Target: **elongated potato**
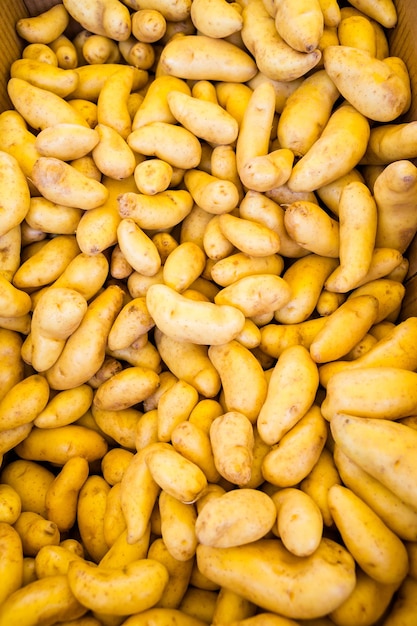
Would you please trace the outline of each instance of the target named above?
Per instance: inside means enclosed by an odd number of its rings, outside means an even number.
[[[276,6],[275,21],[277,31],[290,47],[303,53],[310,53],[317,49],[324,29],[324,16],[320,5],[319,0],[315,0],[311,2],[308,0],[293,2],[284,0]]]
[[[67,341],[63,351],[54,365],[46,371],[46,377],[51,387],[57,389],[67,389],[84,383],[91,378],[102,364],[104,359],[108,333],[115,318],[122,306],[123,293],[120,287],[114,285],[108,287],[91,302],[80,325]],[[75,367],[74,359],[76,360],[79,366]]]
[[[355,584],[354,563],[352,558],[345,548],[329,539],[323,538],[314,554],[301,560],[288,552],[279,540],[262,539],[249,545],[229,548],[221,548],[199,545],[197,549],[197,560],[200,571],[220,585],[233,588],[239,594],[265,609],[293,619],[313,619],[329,612],[341,604],[352,592]],[[292,589],[291,601],[286,593],[277,593],[277,589]],[[318,595],[316,591],[318,580],[323,593]]]
[[[315,67],[321,59],[321,52],[317,49],[306,52],[301,52],[293,48],[284,41],[277,30],[274,18],[268,12],[262,1],[256,0],[247,4],[242,12],[243,22],[241,33],[242,39],[246,47],[252,54],[260,71],[272,80],[289,81],[299,78]]]
[[[159,63],[163,73],[184,79],[224,81],[230,81],[244,83],[249,80],[255,75],[257,70],[255,62],[247,52],[225,39],[219,39],[205,35],[185,35],[184,37],[176,38],[166,44],[161,54]]]
[[[318,204],[307,201],[295,201],[285,209],[284,224],[289,235],[301,246],[307,250],[323,256],[327,256],[336,258],[339,257],[340,247],[340,229],[339,222],[333,218],[323,209]]]
[[[374,511],[348,488],[341,485],[333,485],[329,491],[329,504],[332,516],[345,544],[356,561],[365,572],[373,579],[384,584],[400,584],[407,574],[408,566],[408,555],[403,543],[380,519]]]
[[[324,70],[318,70],[306,78],[302,82],[287,99],[278,121],[277,130],[277,136],[281,146],[291,149],[298,156],[305,154],[319,136],[330,116],[332,108],[339,95],[337,88]],[[307,112],[305,106],[308,101]]]
[[[36,621],[42,620],[46,624],[53,624],[56,620],[76,619],[86,614],[86,607],[79,603],[71,591],[66,573],[32,581],[14,592],[2,605],[0,611],[0,624],[10,626],[35,626]]]
[[[273,501],[268,495],[260,491],[243,488],[224,493],[224,495],[207,502],[199,513],[196,522],[195,530],[200,544],[216,547],[231,547],[245,544],[262,538],[270,531],[276,519],[277,512]]]
[[[369,122],[365,115],[361,114],[356,108],[346,102],[332,113],[321,135],[302,158],[295,164],[288,182],[289,188],[294,191],[313,191],[332,182],[351,171],[358,163],[365,153],[370,132]],[[328,153],[333,155],[331,164],[328,158]]]
[[[407,110],[410,100],[410,86],[406,84],[400,74],[393,70],[389,63],[371,56],[365,51],[349,46],[337,45],[339,46],[328,46],[323,53],[324,66],[329,75],[344,98],[361,113],[369,119],[379,122],[389,122],[395,119]]]
[[[307,477],[317,462],[319,458],[327,439],[327,429],[325,421],[317,405],[313,405],[297,423],[286,433],[281,438],[278,446],[273,447],[263,456],[261,467],[263,477],[272,484],[282,488],[295,486]]]
[[[415,445],[416,433],[414,429],[388,419],[370,418],[364,418],[342,414],[332,418],[331,430],[336,442],[345,454],[361,467],[365,471],[395,493],[407,504],[416,509],[416,493],[415,486],[410,479],[415,461],[415,456],[411,451]],[[369,446],[370,436],[374,445]],[[397,462],[398,457],[402,460]]]
[[[15,108],[32,128],[39,130],[56,123],[73,123],[88,127],[88,124],[83,116],[79,113],[62,97],[48,90],[35,86],[20,78],[15,77],[9,79],[7,86],[9,96]]]
[[[78,84],[79,78],[77,73],[73,70],[67,70],[44,62],[31,59],[18,59],[11,64],[10,73],[10,77],[23,79],[40,88],[46,89],[59,96],[65,98],[71,94]]]
[[[312,498],[300,489],[291,487],[278,490],[271,496],[277,510],[276,526],[274,530],[285,546],[291,553],[301,557],[307,556],[313,553],[319,545],[322,538],[323,522],[322,516],[319,508]]]
[[[205,302],[192,301],[178,293],[168,286],[160,284],[154,284],[149,287],[146,296],[146,302],[148,309],[158,328],[165,334],[171,337],[202,345],[218,345],[234,339],[243,328],[245,320],[244,314],[236,307]]]
[[[389,528],[402,540],[415,542],[416,534],[416,522],[417,512],[410,506],[404,503],[393,491],[389,489],[363,469],[343,452],[339,445],[335,445],[333,455],[336,466],[344,485],[348,487],[372,509],[385,524]]]
[[[16,24],[16,29],[18,33],[22,38],[31,43],[38,43],[49,44],[62,34],[69,24],[70,16],[64,5],[55,5],[35,16],[20,18]]]

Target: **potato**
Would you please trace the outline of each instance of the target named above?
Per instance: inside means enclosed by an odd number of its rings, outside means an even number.
[[[363,571],[376,581],[385,584],[400,584],[407,574],[408,566],[408,556],[404,545],[401,541],[380,519],[376,513],[347,487],[340,485],[333,485],[328,493],[330,510],[333,518],[347,548]]]
[[[197,549],[197,560],[199,568],[204,574],[222,586],[231,587],[239,594],[265,609],[293,619],[312,619],[332,611],[350,595],[355,585],[354,563],[352,558],[345,548],[329,539],[323,538],[317,550],[310,556],[303,559],[291,555],[278,540],[262,539],[247,545],[228,548],[217,548],[200,544]],[[292,598],[290,602],[286,594],[278,594],[276,590],[283,587],[292,589]],[[311,577],[319,583],[323,592],[317,596],[315,584],[310,583]]]
[[[276,6],[275,23],[278,33],[286,42],[289,46],[295,50],[306,53],[310,53],[317,49],[324,29],[324,19],[319,0],[315,0],[312,2],[301,0],[294,2],[283,0],[280,4]]]
[[[256,73],[256,66],[254,61],[248,53],[234,44],[224,39],[219,39],[205,35],[185,35],[184,37],[176,38],[170,41],[165,45],[160,57],[159,64],[163,73],[174,76],[178,78],[198,80],[202,79],[218,81],[229,81],[244,83],[253,77]]]
[[[34,623],[35,619],[41,619],[46,622],[57,619],[61,620],[70,619],[76,619],[85,614],[86,610],[84,606],[80,604],[71,591],[69,585],[67,575],[61,574],[41,579],[33,580],[10,595],[2,605],[0,611],[0,624],[14,626],[26,624],[28,626]]]
[[[64,5],[55,5],[35,16],[20,18],[16,23],[16,30],[19,35],[28,42],[37,43],[49,44],[62,34],[68,26],[70,18],[68,11]]]
[[[262,1],[256,0],[249,3],[242,12],[243,22],[241,33],[243,42],[255,59],[258,69],[270,79],[281,81],[291,81],[303,76],[317,65],[321,58],[321,53],[318,49],[302,52],[293,48],[284,41],[276,28],[274,19],[268,12]]]
[[[247,544],[262,538],[271,530],[276,518],[276,509],[274,503],[269,496],[260,491],[242,488],[237,490],[232,490],[219,497],[212,500],[205,505],[199,513],[195,525],[195,531],[200,544],[209,546],[225,548]]]
[[[379,122],[390,122],[406,111],[409,105],[410,91],[410,86],[405,83],[400,73],[393,70],[389,63],[371,56],[365,51],[349,46],[337,45],[339,46],[328,46],[323,53],[324,66],[329,75],[344,98],[361,113],[369,119]]]

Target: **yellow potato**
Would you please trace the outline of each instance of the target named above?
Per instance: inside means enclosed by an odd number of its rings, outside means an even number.
[[[411,451],[413,447],[416,434],[414,429],[406,425],[398,423],[388,419],[370,418],[342,415],[332,417],[331,430],[335,441],[346,455],[372,476],[397,495],[405,503],[415,508],[416,496],[415,489],[410,479],[414,462],[414,457]],[[368,446],[369,436],[371,437],[374,445]],[[401,461],[397,463],[398,454],[400,454]],[[378,453],[374,446],[378,446]]]
[[[263,440],[271,445],[276,444],[281,438],[288,431],[303,417],[313,404],[318,385],[318,371],[307,349],[300,345],[295,345],[284,350],[274,368],[269,382],[267,395],[259,413],[257,421],[258,430]]]
[[[337,414],[349,414],[376,419],[398,419],[414,413],[417,400],[413,385],[415,372],[391,366],[368,366],[343,369],[331,376],[327,384],[326,396],[322,404],[322,413],[326,419],[331,420]]]
[[[185,291],[202,273],[206,262],[206,256],[199,246],[191,242],[183,242],[173,249],[166,259],[163,268],[163,278],[165,284],[179,292]]]
[[[0,568],[1,573],[0,596],[0,604],[7,600],[10,595],[21,587],[23,582],[23,554],[22,543],[18,531],[8,522],[2,520],[0,523],[0,542],[2,558]]]
[[[316,254],[329,257],[338,258],[340,250],[340,229],[339,222],[333,218],[323,209],[318,204],[307,201],[295,201],[287,207],[285,211],[284,224],[289,235],[295,241],[303,248]]]
[[[56,56],[58,67],[65,69],[74,69],[78,63],[78,58],[76,49],[74,44],[69,37],[64,34],[62,34],[49,43],[49,47]]]
[[[120,224],[121,218],[118,211],[118,203],[117,199],[120,194],[127,192],[136,192],[137,188],[134,179],[133,175],[127,178],[119,180],[113,179],[109,177],[103,177],[103,183],[107,189],[109,194],[108,198],[105,203],[95,209],[91,209],[84,212],[78,225],[76,234],[79,245],[82,252],[89,256],[95,256],[113,246],[117,243],[117,228]]]
[[[278,446],[271,448],[263,458],[261,467],[263,477],[270,483],[279,487],[294,487],[310,473],[319,458],[327,439],[327,429],[326,424],[317,405],[313,405],[305,414],[281,439]]]
[[[219,214],[227,213],[236,208],[239,202],[239,194],[238,189],[235,183],[231,181],[219,178],[201,170],[192,168],[186,171],[184,175],[184,182],[187,188],[197,205],[211,214]]]
[[[322,538],[323,524],[323,520],[320,509],[311,497],[306,493],[301,490],[294,487],[290,487],[281,489],[272,494],[272,500],[276,508],[276,525],[274,529],[277,535],[281,540],[284,546],[293,554],[300,557],[310,556],[318,547]]]
[[[130,35],[131,29],[131,25],[130,14],[127,7],[117,0],[110,0],[110,2],[104,2],[101,0],[95,0],[87,5],[80,6],[75,0],[65,0],[64,5],[71,16],[85,29],[97,34],[107,36],[118,41],[122,41]]]
[[[36,130],[41,130],[57,123],[72,123],[81,125],[87,127],[88,125],[84,117],[73,108],[65,99],[49,90],[35,86],[20,78],[15,77],[8,80],[7,87],[8,93],[14,107],[22,116],[29,126]]]
[[[30,192],[25,175],[21,168],[17,159],[13,156],[2,150],[0,153],[1,174],[0,175],[0,187],[4,201],[3,200],[0,212],[0,234],[3,235],[21,223],[25,217],[29,209],[30,203]]]
[[[11,109],[0,113],[0,148],[16,159],[24,175],[30,178],[33,166],[39,156],[40,156],[35,147],[36,137],[28,128],[25,120],[17,111]]]
[[[107,36],[96,34],[91,34],[85,41],[82,47],[82,54],[88,64],[117,63],[122,59],[121,54],[117,42]]]
[[[365,115],[361,114],[355,107],[346,102],[341,106],[333,111],[320,136],[307,152],[294,166],[288,182],[288,187],[294,191],[313,191],[336,180],[351,171],[358,163],[365,153],[370,131],[369,122]],[[328,159],[328,154],[332,154],[332,163]]]
[[[73,456],[83,456],[90,462],[101,459],[107,451],[108,447],[107,442],[100,433],[89,428],[79,425],[72,424],[52,429],[43,429],[33,428],[29,434],[16,448],[19,452],[19,456],[23,459],[37,461],[43,461],[53,463],[59,465],[63,465],[67,460]]]
[[[158,440],[168,442],[171,440],[172,431],[183,421],[187,420],[192,410],[198,402],[198,393],[194,386],[183,380],[180,379],[175,382],[160,396],[158,404]]]
[[[105,186],[99,181],[91,179],[68,163],[54,157],[40,157],[34,165],[32,174],[34,183],[43,196],[49,200],[58,204],[71,207],[77,207],[85,209],[92,209],[100,206],[107,200],[109,192]]]
[[[135,445],[136,430],[142,414],[137,408],[130,407],[117,409],[103,409],[94,404],[91,409],[92,415],[96,423],[102,432],[120,445],[130,450],[135,450]]]
[[[338,36],[340,45],[349,46],[357,48],[368,52],[371,57],[376,57],[377,50],[376,43],[376,33],[371,21],[364,15],[352,15],[342,18],[338,26]]]
[[[67,574],[69,564],[71,561],[76,559],[83,560],[83,556],[78,554],[62,545],[62,541],[59,545],[48,545],[42,546],[34,558],[35,564],[35,569],[36,577],[39,579],[49,576]]]
[[[165,334],[176,339],[181,339],[193,343],[205,345],[218,345],[234,339],[243,328],[245,319],[244,314],[235,307],[207,302],[191,301],[166,285],[154,284],[149,287],[146,296],[146,302],[148,309],[158,328]]]
[[[72,69],[63,69],[49,63],[38,60],[21,58],[13,62],[10,68],[10,76],[13,78],[19,78],[35,86],[49,91],[63,98],[67,97],[74,91],[78,84],[79,78],[77,73]]]
[[[20,18],[16,23],[16,30],[19,35],[28,42],[49,44],[64,32],[69,23],[70,16],[65,6],[60,4],[51,7],[35,16]]]
[[[325,257],[312,253],[294,261],[283,274],[283,278],[288,284],[291,290],[291,297],[288,303],[276,311],[274,315],[276,320],[283,324],[288,324],[301,323],[309,319],[315,308],[326,279],[337,266],[337,259],[329,257]]]
[[[121,505],[125,517],[127,528],[127,544],[133,544],[141,539],[145,533],[150,521],[152,512],[160,492],[160,487],[154,479],[146,463],[146,457],[153,444],[149,444],[135,453],[124,473],[121,482],[121,489],[120,493]],[[132,493],[136,495],[132,499]],[[157,445],[163,445],[159,443]]]
[[[376,201],[364,183],[358,182],[351,182],[342,189],[339,204],[339,220],[340,226],[339,233],[340,241],[339,252],[340,264],[326,280],[325,286],[328,290],[345,293],[354,289],[365,276],[369,270],[375,245],[377,226],[377,215],[378,211]]]
[[[319,137],[322,130],[328,121],[334,104],[339,96],[339,92],[324,70],[318,70],[303,80],[301,84],[288,96],[278,121],[277,132],[277,137],[281,147],[292,149],[296,156],[303,156]]]
[[[356,576],[357,578],[355,588],[349,598],[330,614],[332,621],[336,624],[342,624],[345,626],[353,626],[359,623],[375,623],[385,612],[390,604],[395,591],[397,590],[398,584],[385,584],[379,583],[366,574],[364,571],[358,568]]]
[[[20,507],[21,511],[31,511],[36,512],[46,518],[46,512],[45,499],[46,493],[55,476],[52,471],[38,463],[31,461],[21,459],[17,459],[7,464],[2,470],[1,477],[2,484],[7,485],[11,488],[18,494],[21,503]]]
[[[376,240],[376,246],[391,247],[403,252],[410,243],[416,228],[412,206],[417,182],[416,167],[410,160],[400,160],[388,165],[377,178],[374,187],[374,194],[378,212],[378,222]]]
[[[155,342],[162,359],[167,365],[169,369],[178,379],[182,379],[193,385],[202,396],[206,398],[212,398],[217,395],[220,389],[220,376],[208,357],[208,349],[206,345],[189,342],[184,342],[164,333],[158,327],[155,331]]]
[[[161,259],[155,245],[151,239],[141,227],[137,224],[135,220],[129,217],[126,217],[121,219],[117,227],[117,235],[120,248],[124,256],[133,269],[145,276],[155,276],[161,267]]]
[[[50,391],[49,386],[44,377],[36,373],[34,373],[15,384],[4,396],[0,403],[0,430],[6,430],[20,426],[32,422],[45,407],[48,401]]]
[[[198,514],[195,526],[195,530],[199,543],[205,545],[224,548],[242,545],[261,539],[271,530],[276,518],[276,510],[275,505],[271,498],[261,491],[243,488],[233,490],[208,502]]]
[[[295,50],[306,53],[310,53],[317,49],[323,32],[324,24],[324,17],[319,0],[315,0],[311,2],[304,0],[299,0],[296,2],[291,2],[287,0],[283,0],[280,4],[276,6],[275,19],[275,25],[279,34],[289,46]]]
[[[77,88],[71,93],[71,98],[80,98],[97,103],[99,96],[104,85],[108,78],[122,67],[120,63],[103,63],[90,65],[90,64],[79,65],[75,70],[79,76],[79,82]],[[132,90],[142,89],[148,81],[148,72],[138,68],[133,68],[133,79]]]
[[[389,615],[385,619],[386,626],[394,626],[399,619],[405,624],[411,626],[414,616],[416,608],[415,594],[417,587],[416,582],[412,577],[407,576],[397,592],[396,598]]]
[[[329,491],[329,504],[333,518],[345,544],[356,561],[366,574],[378,582],[385,584],[398,584],[405,578],[408,568],[408,556],[404,545],[401,541],[380,519],[376,513],[347,487],[340,485],[333,485]]]
[[[1,483],[0,488],[0,523],[11,524],[11,525],[16,521],[19,516],[21,511],[22,503],[19,493],[10,485],[6,483]]]
[[[132,26],[132,34],[137,40],[149,43],[153,43],[156,42],[164,36],[166,29],[166,19],[160,11],[156,9],[139,9],[131,14]]]
[[[46,624],[51,624],[55,621],[59,621],[76,619],[86,613],[86,607],[80,604],[71,591],[66,573],[31,581],[10,595],[0,608],[0,624],[10,626],[35,626],[36,622],[40,620]]]
[[[98,122],[95,129],[99,136],[99,140],[92,151],[92,156],[98,168],[105,176],[119,180],[127,178],[133,175],[136,165],[136,159],[133,151],[119,132],[110,126]]]
[[[340,484],[341,480],[332,454],[327,447],[324,446],[317,461],[309,473],[300,483],[300,489],[311,497],[320,509],[324,524],[328,527],[333,526],[333,519],[329,508],[328,499],[328,491],[333,484]]]
[[[251,474],[253,459],[254,439],[253,426],[249,419],[242,413],[235,411],[228,411],[212,421],[209,432],[214,457],[215,465],[221,476],[231,483],[243,487],[251,478]]]
[[[22,59],[31,59],[48,63],[57,67],[58,65],[58,60],[54,50],[53,51],[50,45],[43,43],[30,43],[25,46],[22,51]]]
[[[132,562],[146,557],[149,549],[150,535],[150,524],[142,537],[143,538],[132,544],[127,543],[127,533],[126,529],[122,531],[99,562],[99,565],[107,569],[120,569]]]
[[[118,43],[118,51],[121,56],[128,64],[144,71],[151,69],[154,65],[155,61],[155,51],[151,43],[136,40],[133,35],[126,40]]]
[[[343,303],[331,314],[327,318],[323,327],[314,338],[310,346],[310,353],[313,359],[316,363],[336,360],[342,357],[359,342],[375,322],[378,312],[378,302],[376,298],[370,295],[364,295],[349,299]],[[351,329],[348,337],[344,333],[345,328]]]
[[[199,141],[195,135],[189,130],[182,126],[177,126],[171,123],[163,121],[151,121],[136,128],[128,135],[127,140],[128,144],[134,151],[147,156],[155,156],[168,162],[172,167],[176,167],[182,169],[190,169],[195,167],[199,164],[201,157],[201,146]]]
[[[210,221],[208,222],[203,235],[203,248],[209,260],[213,262],[226,258],[236,250],[234,245],[225,235],[222,231],[220,225],[220,219],[221,215],[214,215]]]
[[[210,2],[204,2],[198,0],[191,4],[190,16],[198,31],[207,36],[218,38],[226,38],[234,33],[239,32],[242,26],[242,17],[236,7],[222,0],[210,0]]]
[[[79,208],[65,207],[54,203],[41,196],[31,197],[29,209],[25,218],[26,223],[32,228],[46,233],[71,235],[75,234],[81,218],[83,214],[83,210]]]
[[[161,536],[167,550],[173,558],[183,564],[182,573],[186,575],[184,583],[188,582],[191,571],[191,560],[194,557],[197,544],[197,539],[195,531],[195,525],[197,514],[194,505],[181,502],[177,498],[163,490],[162,490],[159,496],[158,505],[159,506],[161,529]],[[165,598],[158,603],[162,606],[169,606]],[[148,553],[148,558],[152,558],[152,549]]]
[[[238,123],[235,118],[218,104],[197,98],[180,91],[169,91],[167,98],[168,104],[176,120],[195,135],[201,139],[214,144],[232,144],[236,139],[238,135]]]
[[[312,619],[326,614],[336,608],[350,595],[355,585],[354,561],[345,548],[329,539],[323,538],[317,550],[311,555],[301,560],[288,552],[279,540],[262,539],[244,546],[221,548],[199,545],[197,549],[197,560],[199,568],[204,574],[221,585],[230,588],[262,608],[286,617],[297,619]],[[292,591],[290,600],[287,594],[277,594],[276,590],[283,587]],[[317,583],[323,591],[317,595]]]
[[[153,447],[147,451],[146,458],[146,463],[153,478],[160,488],[179,500],[184,503],[191,503],[198,499],[204,491],[207,485],[207,480],[202,470],[194,463],[190,461],[177,452],[171,444],[159,443],[155,443]]]
[[[171,184],[174,170],[172,166],[167,162],[157,158],[151,158],[141,162],[135,167],[134,174],[135,181],[139,192],[148,195],[153,195],[166,190]]]
[[[108,338],[108,345],[111,350],[129,347],[133,342],[153,328],[154,323],[146,307],[146,301],[144,296],[138,298],[134,298],[124,306],[116,318],[110,331]]]
[[[90,407],[93,397],[93,391],[89,385],[82,385],[72,389],[59,392],[50,399],[45,407],[34,420],[34,425],[43,428],[52,428],[65,425],[73,422],[80,418]]]
[[[222,345],[210,346],[208,356],[218,372],[221,379],[225,406],[228,411],[237,411],[244,414],[252,423],[256,421],[259,412],[265,400],[267,389],[267,384],[263,370],[258,361],[251,352],[237,341],[233,340]],[[252,381],[249,387],[248,380]],[[246,373],[242,378],[242,372]]]
[[[323,51],[324,67],[335,84],[342,96],[364,116],[378,122],[390,122],[398,117],[407,110],[410,100],[410,86],[406,84],[400,72],[395,72],[388,62],[370,56],[368,52],[350,46],[339,45],[335,46],[329,46]]]
[[[342,451],[338,444],[334,446],[334,461],[344,485],[348,487],[372,509],[385,524],[389,528],[402,540],[414,542],[416,538],[416,512],[413,508],[406,504],[392,491],[365,471]]]
[[[274,17],[269,14],[263,2],[256,0],[247,4],[242,11],[243,23],[241,34],[243,42],[247,48],[255,58],[258,69],[269,78],[280,81],[291,81],[303,76],[317,65],[321,58],[321,52],[317,49],[304,52],[296,50],[286,43],[277,30]]]
[[[46,378],[53,389],[68,389],[84,383],[93,375],[102,364],[104,360],[107,337],[113,322],[123,305],[123,293],[120,287],[113,285],[108,287],[95,298],[89,305],[81,323],[68,340],[60,356],[53,366],[46,371]],[[74,358],[77,359],[78,367],[74,367]]]
[[[357,9],[363,12],[371,18],[379,23],[386,28],[393,28],[397,22],[397,14],[395,6],[392,0],[383,0],[380,2],[375,2],[375,0],[354,0],[350,4]]]
[[[215,466],[213,453],[210,440],[207,431],[194,422],[189,419],[181,422],[172,430],[171,441],[175,449],[186,458],[194,463],[201,468],[210,483],[215,483],[219,480],[220,475]],[[193,410],[190,414],[190,419],[193,412]]]
[[[129,219],[134,220],[139,227],[145,230],[157,230],[171,228],[177,224],[189,214],[193,205],[193,201],[192,197],[188,191],[184,189],[170,189],[151,196],[142,193],[128,192],[120,194],[118,198],[119,215],[124,219]]]
[[[168,102],[168,94],[173,90],[182,92],[191,96],[191,91],[185,80],[172,76],[167,75],[158,76],[150,83],[142,102],[135,114],[132,121],[132,131],[136,130],[142,126],[152,122],[163,122],[171,124],[175,123],[175,118],[170,109]]]
[[[79,455],[68,459],[58,474],[49,486],[45,496],[45,504],[48,519],[56,524],[60,532],[68,532],[73,526],[77,516],[77,503],[80,490],[87,478],[89,473],[89,466],[87,460]]]
[[[38,513],[31,511],[22,511],[14,526],[20,537],[22,545],[23,555],[28,556],[35,557],[39,550],[46,545],[58,545],[60,541],[60,533],[58,528],[55,523],[45,518]]]
[[[244,83],[253,77],[257,70],[255,62],[247,52],[225,39],[220,39],[203,35],[185,35],[185,36],[173,39],[164,46],[159,62],[160,68],[163,73],[183,79],[223,81],[229,81]]]
[[[53,284],[53,288],[62,288],[75,290],[87,300],[89,300],[96,295],[103,285],[108,273],[109,266],[107,259],[103,254],[99,253],[89,255],[82,252],[73,258]],[[40,289],[39,296],[44,292]],[[88,282],[84,279],[88,275]]]

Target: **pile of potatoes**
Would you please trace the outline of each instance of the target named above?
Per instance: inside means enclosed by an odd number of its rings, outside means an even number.
[[[393,0],[176,0],[63,0],[36,16],[19,19],[15,28],[23,43],[22,56],[11,64],[7,88],[12,107],[0,114],[0,626],[416,626],[417,611],[417,317],[400,317],[409,263],[405,254],[417,230],[417,122],[401,122],[411,103],[410,76],[403,60],[390,55],[387,32],[396,27],[397,15]]]

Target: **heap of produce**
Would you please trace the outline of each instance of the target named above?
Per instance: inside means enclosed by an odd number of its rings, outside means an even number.
[[[68,0],[15,22],[23,53],[11,65],[6,87],[11,106],[0,114],[0,626],[416,626],[417,615],[417,318],[402,315],[409,268],[407,252],[417,230],[417,121],[405,121],[411,105],[410,72],[402,58],[390,55],[389,34],[397,25],[397,10],[392,0]]]

